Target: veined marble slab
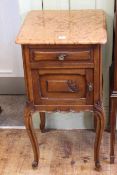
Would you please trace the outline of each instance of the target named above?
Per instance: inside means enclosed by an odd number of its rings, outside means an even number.
[[[106,18],[103,10],[79,10],[69,11],[65,10],[59,11],[35,11],[37,10],[29,12],[25,20],[17,37],[16,42],[16,43],[21,44],[105,44],[107,41],[106,19]]]

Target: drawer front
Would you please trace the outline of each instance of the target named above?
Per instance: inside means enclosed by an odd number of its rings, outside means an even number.
[[[54,50],[50,49],[31,49],[30,54],[31,61],[92,61],[93,59],[93,52],[91,48],[82,48],[80,49],[69,49],[65,50],[55,49]]]
[[[35,104],[48,104],[46,105],[52,104],[61,105],[74,104],[93,104],[93,70],[91,69],[76,69],[68,70],[64,70],[60,69],[58,73],[50,70],[44,70],[32,71],[33,82],[34,100]]]

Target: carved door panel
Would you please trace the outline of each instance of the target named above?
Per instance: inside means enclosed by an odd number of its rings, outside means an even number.
[[[46,105],[53,104],[58,105],[77,104],[85,104],[83,105],[89,104],[93,104],[93,69],[63,69],[55,70],[45,69],[47,70],[41,69],[43,70],[36,70],[32,71],[33,83],[33,87],[34,87],[33,91],[34,97],[34,102],[36,105],[39,104],[48,104]]]

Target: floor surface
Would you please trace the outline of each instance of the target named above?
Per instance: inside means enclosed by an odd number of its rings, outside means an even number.
[[[85,130],[77,130],[67,131],[53,130],[43,134],[37,129],[37,136],[39,141],[40,151],[40,163],[38,168],[34,170],[31,166],[31,163],[33,159],[33,155],[31,145],[29,139],[27,135],[26,130],[0,130],[0,175],[117,175],[117,158],[114,165],[110,165],[109,160],[109,146],[110,134],[107,132],[105,132],[102,142],[101,150],[101,154],[102,172],[96,172],[94,168],[93,153],[93,145],[95,134],[93,131]],[[117,145],[115,151],[117,156]]]
[[[24,125],[23,116],[24,109],[26,98],[26,96],[22,95],[0,95],[0,105],[2,109],[2,113],[0,115],[0,126],[22,126]]]

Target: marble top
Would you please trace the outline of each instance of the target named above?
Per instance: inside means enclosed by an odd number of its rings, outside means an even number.
[[[39,11],[35,10],[28,13],[27,17],[26,17],[18,35],[16,39],[16,43],[21,44],[104,44],[108,41],[107,40],[106,19],[104,11],[100,10],[89,10],[63,11]]]

